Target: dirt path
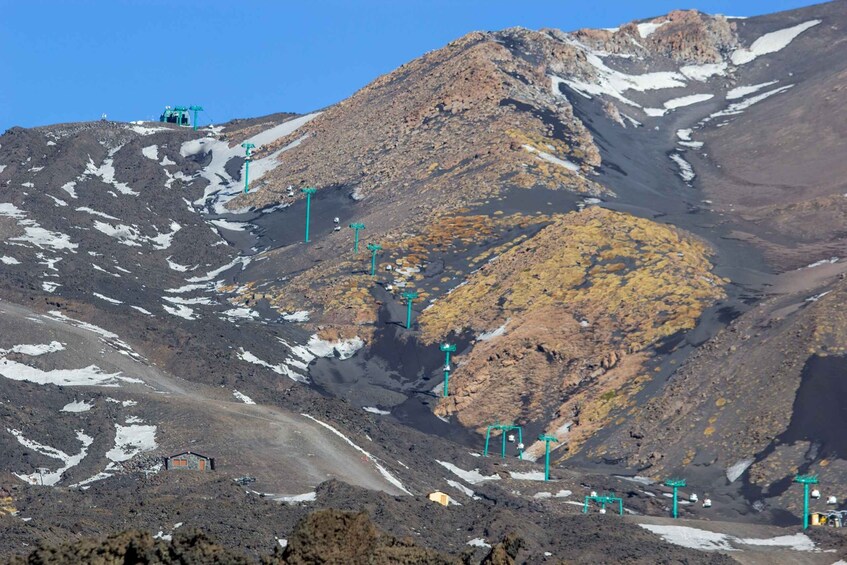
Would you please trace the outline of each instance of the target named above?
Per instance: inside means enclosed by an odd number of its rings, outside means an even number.
[[[373,461],[324,426],[301,414],[278,407],[245,403],[235,398],[230,390],[192,383],[167,374],[141,357],[128,351],[120,340],[98,332],[98,328],[38,314],[22,306],[2,301],[0,311],[7,333],[22,343],[46,343],[54,339],[68,344],[60,363],[70,368],[94,364],[108,372],[120,371],[125,376],[141,379],[145,384],[124,384],[119,388],[107,388],[110,395],[137,401],[147,423],[158,425],[157,442],[163,451],[190,449],[216,457],[218,470],[233,476],[249,475],[258,479],[251,487],[260,492],[282,495],[306,494],[325,479],[336,478],[354,485],[395,494],[403,494],[376,467]],[[94,392],[104,392],[103,387],[73,387]],[[368,445],[359,445],[367,451]]]

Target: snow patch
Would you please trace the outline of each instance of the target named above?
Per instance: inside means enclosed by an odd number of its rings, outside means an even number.
[[[233,390],[233,395],[239,400],[246,404],[248,404],[255,405],[256,403],[248,396],[242,393],[237,390]]]
[[[726,473],[727,480],[731,483],[737,480],[750,466],[754,462],[754,458],[749,458],[740,461],[734,464],[727,468]]]
[[[115,446],[105,454],[107,458],[115,462],[127,461],[139,453],[155,450],[157,446],[155,439],[156,426],[152,425],[135,425],[123,426],[115,423],[116,434],[115,441]]]
[[[45,456],[62,461],[63,466],[56,470],[41,474],[37,471],[28,475],[14,473],[19,478],[31,484],[41,484],[51,486],[55,485],[59,482],[66,471],[80,463],[86,456],[88,447],[93,443],[93,438],[89,436],[80,430],[76,430],[76,436],[82,445],[80,452],[75,455],[70,455],[60,450],[25,438],[21,431],[7,428],[8,432],[15,436],[19,443],[25,447]]]
[[[158,145],[152,145],[150,146],[144,147],[141,151],[144,156],[151,160],[158,161]]]
[[[381,415],[388,415],[392,412],[373,407],[363,407],[363,410],[370,413]]]
[[[686,183],[690,183],[696,176],[692,167],[679,153],[673,153],[668,157],[678,165],[679,169],[679,175]]]
[[[750,85],[737,87],[730,90],[726,93],[726,99],[730,100],[742,98],[747,95],[752,94],[766,87],[777,83],[779,81],[771,81],[754,85]]]
[[[60,411],[63,412],[76,413],[85,412],[90,411],[94,404],[93,400],[90,404],[84,401],[75,401],[65,405]]]
[[[476,484],[492,480],[500,480],[499,475],[494,475],[486,476],[481,474],[477,468],[472,471],[466,471],[452,464],[452,463],[436,460],[437,463],[441,465],[466,482],[472,484]]]
[[[742,65],[750,62],[763,55],[780,51],[788,45],[799,35],[803,32],[821,23],[821,20],[811,20],[806,22],[787,28],[765,34],[754,41],[749,48],[744,48],[734,51],[731,56],[731,60],[734,65]]]

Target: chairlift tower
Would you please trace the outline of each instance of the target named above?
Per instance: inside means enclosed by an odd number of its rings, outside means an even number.
[[[613,495],[615,493],[605,493],[607,494],[599,495],[593,494],[589,496],[586,496],[583,508],[583,513],[588,513],[589,501],[594,501],[601,505],[601,512],[605,513],[605,508],[607,504],[613,504],[617,502],[619,510],[619,514],[623,516],[623,507],[622,498]]]
[[[673,490],[673,517],[674,519],[678,518],[678,489],[686,487],[686,480],[683,478],[671,478],[664,482],[665,486],[671,487]]]
[[[354,247],[353,249],[354,253],[358,253],[359,247],[359,231],[365,229],[365,224],[361,223],[352,223],[348,226],[354,230]]]
[[[549,481],[550,454],[550,443],[554,442],[558,443],[558,439],[551,435],[543,434],[538,437],[539,441],[545,441],[545,481]]]
[[[803,530],[807,529],[809,524],[809,484],[819,484],[818,476],[814,475],[798,475],[794,478],[794,482],[803,484],[804,488],[803,524]]]
[[[495,423],[487,427],[485,446],[483,456],[488,456],[490,436],[492,430],[501,430],[501,458],[505,458],[506,454],[507,432],[514,430],[518,431],[518,441],[519,459],[522,459],[523,450],[522,427],[514,424],[503,424]]]
[[[177,123],[179,127],[188,127],[188,120],[187,115],[189,108],[182,106],[176,106],[172,109],[177,115]]]
[[[449,377],[451,369],[450,362],[450,357],[451,353],[456,351],[456,344],[442,343],[440,346],[440,350],[445,353],[444,377],[443,392],[443,397],[447,397],[449,393]]]
[[[188,110],[193,111],[193,118],[192,122],[193,130],[196,131],[198,126],[198,111],[204,111],[203,107],[198,105],[192,105],[188,107]]]
[[[371,251],[372,254],[371,259],[371,270],[370,272],[371,276],[374,276],[376,272],[376,258],[378,251],[382,249],[381,245],[373,243],[367,244],[367,249]]]
[[[254,144],[249,142],[245,142],[240,145],[245,149],[246,153],[245,158],[245,173],[244,194],[248,193],[249,189],[249,165],[251,161],[251,150],[255,148]]]
[[[407,305],[406,328],[411,330],[412,313],[412,309],[413,301],[419,296],[417,292],[413,291],[407,291],[402,293],[402,297],[407,300]]]
[[[306,209],[305,232],[305,241],[307,244],[310,240],[309,238],[310,218],[310,207],[311,197],[315,194],[317,190],[311,187],[302,188],[302,192],[306,195]]]

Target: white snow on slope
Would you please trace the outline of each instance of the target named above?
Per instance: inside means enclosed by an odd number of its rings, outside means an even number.
[[[821,23],[821,20],[811,20],[788,28],[768,33],[758,38],[747,48],[738,49],[732,53],[731,58],[732,63],[736,65],[742,65],[751,62],[759,56],[780,51],[788,45],[799,35],[808,29]]]
[[[307,345],[308,349],[317,357],[331,357],[336,356],[342,360],[348,359],[364,346],[364,342],[360,337],[355,337],[348,339],[341,339],[337,341],[328,341],[319,338],[317,334],[313,334],[310,339]]]
[[[103,295],[99,293],[93,292],[92,294],[96,297],[107,302],[114,304],[123,304],[123,302],[119,300]]]
[[[484,538],[475,538],[468,541],[467,545],[484,548],[491,548],[490,544],[486,542]]]
[[[107,219],[119,221],[119,218],[117,218],[108,214],[94,210],[88,207],[76,207],[76,211],[84,212],[89,214],[98,216]]]
[[[740,461],[727,468],[726,473],[727,480],[731,483],[738,479],[750,466],[754,462],[754,458],[748,458]]]
[[[93,400],[91,404],[84,401],[75,401],[65,405],[60,411],[62,412],[77,413],[89,411],[94,405]]]
[[[374,465],[382,476],[390,483],[406,494],[411,495],[412,493],[405,488],[400,481],[381,465],[378,459],[354,443],[337,429],[330,425],[315,418],[309,414],[301,413],[301,415],[314,421],[329,430],[336,435],[341,438],[349,445],[369,459]]]
[[[127,461],[139,453],[156,449],[157,445],[155,439],[156,426],[152,425],[135,425],[123,426],[115,423],[116,433],[115,446],[105,454],[107,458],[115,462]]]
[[[481,497],[476,496],[474,491],[458,482],[450,479],[445,479],[448,484],[452,487],[458,490],[467,496],[478,501]]]
[[[311,502],[316,500],[317,496],[317,492],[310,492],[297,495],[288,495],[276,496],[272,499],[277,502],[283,502],[289,504],[293,504],[303,502]]]
[[[11,203],[0,203],[0,216],[8,217],[16,220],[19,226],[24,228],[24,235],[13,237],[8,240],[11,242],[21,242],[30,243],[41,249],[48,247],[57,250],[69,250],[74,252],[78,245],[70,241],[70,237],[65,234],[57,232],[52,232],[41,227],[38,223],[33,220],[26,218],[26,213]]]
[[[481,332],[477,338],[477,341],[488,341],[497,337],[504,335],[508,324],[508,320],[496,329],[486,332]]]
[[[644,108],[644,112],[649,116],[656,117],[660,117],[664,115],[669,111],[677,108],[691,105],[708,100],[715,96],[711,94],[695,94],[669,100],[663,103],[664,108]]]
[[[180,272],[185,272],[189,270],[189,266],[182,265],[172,260],[171,256],[167,256],[166,260],[170,269]]]
[[[230,159],[244,156],[244,149],[238,144],[231,148],[228,142],[205,137],[186,142],[181,146],[180,154],[185,157],[201,153],[211,152],[212,156],[211,162],[201,171],[201,176],[209,181],[203,196],[194,203],[199,206],[209,206],[214,213],[227,213],[224,204],[242,192],[243,188],[240,183],[236,183],[224,168]],[[293,119],[271,128],[245,140],[254,144],[258,149],[292,133],[301,126],[309,122],[321,113],[317,112]],[[252,161],[251,166],[251,181],[256,182],[268,171],[275,167],[277,156],[290,147],[286,147],[264,158]]]
[[[42,284],[42,289],[46,292],[53,293],[58,287],[63,286],[60,284],[51,282],[43,281]]]
[[[755,104],[769,97],[786,91],[795,86],[792,84],[775,89],[744,99],[739,102],[731,104],[725,109],[710,115],[707,119],[712,119],[725,116],[740,114],[745,110]]]
[[[667,21],[657,23],[651,22],[637,24],[637,29],[639,34],[642,39],[649,37],[651,35],[658,29],[669,22]]]
[[[146,315],[150,316],[154,316],[155,315],[151,312],[139,306],[131,305],[130,307]]]
[[[157,233],[157,236],[144,236],[134,227],[121,224],[114,225],[96,220],[95,221],[93,227],[98,231],[108,236],[118,240],[121,244],[133,247],[141,247],[143,243],[149,243],[157,250],[163,250],[169,248],[172,242],[173,237],[181,228],[180,224],[172,221],[170,225],[170,232],[159,232],[157,228],[153,226]]]
[[[28,345],[30,344],[17,345],[7,350],[0,349],[0,355],[5,355],[9,353],[17,353],[29,356],[38,356],[64,350],[65,348],[63,344],[57,341],[53,341],[48,344],[44,344]]]
[[[175,316],[183,318],[187,320],[196,320],[195,314],[194,310],[186,306],[182,305],[177,305],[173,307],[163,304],[162,306],[165,311]]]
[[[133,190],[125,183],[116,181],[115,176],[115,170],[113,160],[113,156],[116,151],[112,151],[99,167],[94,162],[90,156],[84,173],[78,178],[82,179],[88,176],[98,177],[104,183],[113,187],[123,195],[137,196],[140,194]]]
[[[605,64],[597,53],[576,42],[572,43],[577,47],[585,51],[587,60],[596,70],[596,77],[591,83],[585,80],[567,79],[551,76],[552,86],[554,94],[560,94],[559,84],[564,83],[578,93],[588,98],[592,95],[608,95],[631,106],[642,107],[622,94],[628,90],[642,91],[681,87],[686,86],[685,77],[679,73],[666,71],[649,73],[638,75],[631,75],[609,68]]]
[[[363,410],[367,412],[379,415],[389,415],[391,411],[382,410],[378,408],[374,407],[363,407]]]
[[[226,220],[220,219],[213,220],[209,220],[212,224],[219,228],[232,231],[243,231],[249,228],[251,224],[247,222],[234,222]]]
[[[752,94],[766,87],[777,83],[779,81],[771,81],[754,85],[740,86],[729,90],[726,94],[726,99],[731,100],[742,98],[747,95]]]
[[[283,313],[282,318],[287,321],[292,322],[305,322],[309,321],[310,311],[298,311],[293,313]]]
[[[679,166],[679,175],[686,183],[690,183],[695,178],[696,174],[695,174],[692,166],[678,153],[672,153],[669,157]]]
[[[49,194],[45,194],[54,201],[56,207],[64,207],[68,205],[65,201]]]
[[[646,524],[638,524],[642,527],[660,536],[670,543],[684,547],[706,551],[732,551],[740,549],[737,545],[778,547],[798,551],[812,552],[817,550],[814,542],[803,533],[766,538],[740,538],[727,534],[717,533],[686,526]]]
[[[7,428],[8,432],[15,436],[19,443],[25,447],[45,456],[62,461],[63,466],[55,471],[49,471],[41,475],[37,471],[28,475],[14,473],[17,477],[31,484],[55,485],[61,480],[63,473],[80,463],[86,456],[88,447],[93,443],[93,438],[87,435],[81,430],[76,430],[76,436],[82,445],[80,452],[75,455],[70,455],[58,449],[35,442],[24,437],[21,431]]]
[[[246,404],[248,404],[255,405],[256,403],[248,396],[242,393],[237,390],[233,390],[233,395],[239,400]]]
[[[486,476],[481,474],[477,468],[472,471],[466,471],[452,464],[452,463],[437,460],[435,461],[465,481],[471,484],[476,484],[487,481],[494,480],[500,480],[499,475],[494,475]]]
[[[20,260],[19,262],[16,258],[9,256],[4,256],[0,257],[0,262],[7,265],[15,265],[20,264]]]
[[[579,171],[579,166],[570,161],[559,158],[526,144],[522,147],[529,152],[534,153],[537,157],[549,162],[563,167],[571,171],[575,172]]]
[[[142,154],[149,159],[156,161],[158,161],[158,145],[153,145],[142,148]]]
[[[663,104],[666,109],[672,109],[687,106],[708,100],[715,96],[711,94],[696,94],[672,99],[667,101]]]
[[[74,189],[76,183],[75,181],[71,181],[69,182],[64,184],[61,188],[63,190],[67,192],[70,196],[72,198],[76,199],[77,197],[76,193]]]
[[[680,72],[689,79],[704,82],[713,76],[725,76],[728,63],[722,62],[721,63],[694,65],[688,65],[680,67]]]
[[[143,383],[138,379],[121,376],[121,373],[105,373],[99,367],[92,365],[78,369],[66,369],[44,370],[10,360],[4,357],[0,361],[0,376],[17,381],[27,381],[42,385],[51,384],[59,386],[97,386],[118,387],[121,382],[134,383]]]
[[[257,312],[245,307],[240,308],[233,308],[220,313],[222,317],[227,319],[230,321],[259,319],[260,316]]]

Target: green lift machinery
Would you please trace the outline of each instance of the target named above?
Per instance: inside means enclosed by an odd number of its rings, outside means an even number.
[[[359,249],[359,231],[365,229],[365,224],[361,223],[352,223],[348,226],[354,230],[354,245],[353,249],[354,253],[358,253]]]
[[[311,197],[317,192],[316,188],[308,187],[301,190],[306,196],[306,206],[305,229],[305,241],[306,243],[310,242],[309,234],[310,224],[310,209]]]
[[[419,296],[417,292],[413,291],[407,291],[402,293],[402,297],[406,299],[407,303],[406,329],[411,329],[412,315],[412,309],[413,301]]]
[[[254,144],[249,142],[245,142],[240,145],[245,149],[246,154],[245,157],[245,171],[244,194],[248,193],[249,189],[249,165],[251,161],[251,150],[255,148]]]
[[[683,478],[670,478],[665,481],[664,485],[673,488],[673,517],[674,519],[678,518],[678,489],[686,487],[686,480]]]
[[[601,513],[605,513],[606,505],[610,505],[616,503],[618,504],[619,514],[623,516],[623,503],[621,498],[613,495],[615,493],[608,493],[601,495],[597,495],[595,492],[590,495],[585,497],[585,500],[583,508],[583,513],[588,513],[589,501],[593,501],[597,503],[601,506]]]
[[[456,351],[456,344],[442,343],[440,346],[440,350],[445,353],[445,362],[443,370],[444,372],[443,397],[447,397],[449,393],[449,377],[451,369],[450,360],[451,353]]]
[[[373,243],[367,244],[367,249],[371,251],[372,255],[371,256],[371,270],[370,272],[371,276],[375,276],[376,270],[376,257],[378,252],[382,249],[381,245]]]
[[[160,122],[177,124],[181,127],[188,127],[189,123],[188,108],[183,106],[178,106],[174,107],[166,106],[163,112],[160,116]]]
[[[508,432],[517,430],[518,436],[518,449],[519,453],[518,458],[522,459],[524,445],[522,439],[522,427],[514,424],[505,424],[495,423],[487,427],[486,438],[483,456],[487,457],[489,449],[490,435],[493,430],[501,430],[501,458],[506,458],[506,445]]]
[[[550,443],[554,442],[558,443],[558,439],[551,435],[543,434],[538,437],[539,441],[545,441],[545,481],[549,481],[550,457]]]
[[[803,522],[803,530],[808,529],[809,523],[809,484],[819,484],[818,476],[811,474],[809,475],[798,475],[794,478],[794,482],[803,484],[804,488]]]
[[[202,106],[196,105],[192,105],[187,109],[193,112],[193,116],[192,125],[194,131],[196,131],[198,127],[198,112],[204,110]]]

